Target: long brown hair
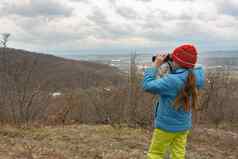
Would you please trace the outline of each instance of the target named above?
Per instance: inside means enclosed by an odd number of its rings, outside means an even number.
[[[198,101],[198,90],[196,86],[196,78],[192,70],[190,68],[188,71],[187,81],[186,79],[185,85],[181,90],[179,94],[177,96],[174,102],[174,107],[177,109],[181,106],[183,105],[185,111],[188,112],[192,109],[191,108],[196,110],[197,109]]]

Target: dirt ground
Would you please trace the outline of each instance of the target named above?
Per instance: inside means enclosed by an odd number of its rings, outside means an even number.
[[[95,126],[85,125],[70,125],[72,126],[59,127],[61,126],[53,127],[19,129],[8,126],[2,126],[0,129],[0,159],[145,159],[151,136],[151,131],[143,129],[134,129],[125,127],[123,128],[116,128],[106,125],[99,125]],[[238,159],[238,133],[234,131],[229,131],[224,129],[204,128],[200,127],[193,130],[189,138],[189,143],[187,149],[187,159]]]

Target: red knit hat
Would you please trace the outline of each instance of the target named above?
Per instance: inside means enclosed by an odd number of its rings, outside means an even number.
[[[175,48],[172,54],[172,57],[173,61],[180,65],[182,67],[189,68],[193,68],[195,65],[197,61],[197,51],[195,47],[193,45],[189,44],[185,44],[180,46],[176,48]]]

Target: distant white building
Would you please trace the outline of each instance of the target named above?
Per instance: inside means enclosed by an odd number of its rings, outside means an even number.
[[[57,97],[62,95],[62,93],[60,92],[55,92],[50,95],[53,97]]]
[[[106,91],[111,91],[111,88],[102,88]]]

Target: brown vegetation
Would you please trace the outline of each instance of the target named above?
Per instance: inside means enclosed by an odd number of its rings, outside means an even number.
[[[75,123],[100,124],[110,124],[114,126],[127,125],[133,127],[153,127],[153,104],[157,97],[143,91],[140,86],[141,76],[137,72],[135,63],[136,55],[132,55],[130,69],[127,79],[126,78],[127,74],[123,74],[118,70],[109,66],[82,61],[68,60],[50,55],[36,54],[20,50],[1,48],[0,53],[1,66],[0,69],[1,78],[0,91],[0,106],[1,122],[20,124],[31,124],[35,123],[42,124],[66,124]],[[218,128],[221,123],[232,123],[237,122],[238,110],[236,107],[237,95],[238,93],[236,88],[238,81],[234,74],[229,70],[215,70],[207,72],[206,88],[201,92],[200,112],[194,112],[194,122],[202,124],[207,123],[207,124],[214,123]],[[52,92],[61,92],[60,96],[53,96]]]
[[[133,158],[144,158],[147,150],[151,135],[151,129],[153,125],[153,105],[157,97],[145,92],[141,89],[140,83],[142,78],[137,72],[135,62],[136,55],[131,55],[131,62],[129,74],[123,74],[117,69],[104,65],[82,61],[68,60],[50,55],[36,54],[20,50],[0,48],[0,122],[4,124],[12,124],[25,128],[19,129],[3,126],[0,132],[0,158],[12,159],[16,158],[37,159],[51,158],[55,159],[78,158],[108,158],[112,159]],[[195,127],[189,140],[188,153],[188,158],[218,158],[237,158],[237,149],[236,145],[238,128],[237,124],[238,118],[238,111],[236,104],[238,100],[237,95],[238,78],[229,70],[214,70],[207,72],[206,85],[200,96],[200,110],[194,113],[194,117]],[[100,126],[86,126],[82,124],[98,124]],[[81,124],[81,126],[67,126],[67,124]],[[62,125],[66,127],[56,127],[56,125]],[[48,125],[54,125],[54,127],[45,127]],[[54,92],[60,92],[57,96]],[[101,124],[106,124],[111,126],[100,125]],[[41,127],[39,128],[28,128],[30,127]],[[132,127],[138,129],[132,129],[127,127]],[[211,143],[217,146],[210,146]]]
[[[124,127],[120,129],[120,132],[116,129],[108,125],[101,125],[93,126],[80,124],[82,125],[74,125],[62,127],[47,127],[41,128],[19,129],[5,126],[0,128],[0,158],[3,159],[76,159],[144,159],[147,152],[151,137],[151,131],[139,128],[135,129]],[[238,156],[238,149],[237,145],[238,139],[238,132],[225,131],[222,129],[217,130],[212,128],[197,128],[192,131],[187,149],[187,159],[236,159]]]
[[[23,123],[28,125],[31,122],[47,121],[51,107],[52,103],[54,100],[52,93],[57,92],[64,94],[63,99],[67,99],[68,94],[70,94],[72,90],[82,90],[98,87],[98,86],[117,87],[125,86],[125,78],[121,76],[121,72],[116,68],[112,68],[106,65],[93,63],[82,61],[68,60],[50,55],[38,54],[20,50],[5,48],[0,48],[0,121],[3,122],[18,124]],[[68,104],[60,105],[64,103],[59,103],[57,110],[64,112]],[[58,112],[57,113],[65,116],[67,115]]]

